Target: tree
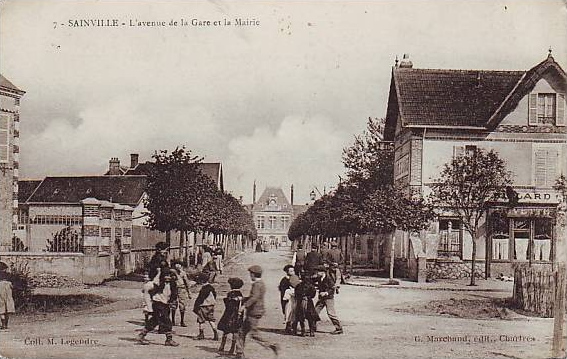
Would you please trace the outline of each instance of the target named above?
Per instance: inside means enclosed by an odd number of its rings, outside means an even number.
[[[472,239],[471,286],[475,286],[475,271],[478,234],[482,219],[486,219],[490,204],[500,199],[506,187],[511,185],[511,173],[507,171],[505,161],[499,157],[497,153],[492,150],[488,151],[479,148],[458,156],[444,165],[439,178],[432,187],[432,200],[438,206],[452,211],[460,217],[464,228],[470,235]]]
[[[430,222],[435,216],[433,206],[422,198],[409,198],[391,186],[378,189],[369,196],[363,203],[362,219],[365,227],[370,231],[378,230],[391,232],[390,277],[390,284],[396,283],[393,279],[395,236],[395,230],[398,229],[409,232],[416,232],[424,229],[428,227]]]
[[[383,142],[383,133],[384,119],[369,118],[367,124],[367,129],[361,134],[355,136],[354,142],[350,147],[344,148],[342,157],[343,163],[347,170],[348,183],[360,187],[364,187],[367,193],[381,186],[393,184],[393,171],[394,157],[393,148],[387,143]]]
[[[169,234],[171,230],[188,231],[199,230],[205,226],[206,220],[203,215],[210,208],[210,199],[217,188],[209,178],[202,174],[198,165],[203,159],[194,155],[183,147],[179,147],[170,153],[166,150],[159,151],[152,156],[155,161],[149,173],[146,191],[148,195],[146,202],[146,207],[149,211],[148,224],[153,229],[166,232],[166,241],[169,241]]]

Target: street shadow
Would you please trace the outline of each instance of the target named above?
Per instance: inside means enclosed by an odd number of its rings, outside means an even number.
[[[223,357],[222,356],[218,351],[216,346],[214,347],[209,347],[201,345],[197,345],[196,348],[200,349],[207,352],[212,353],[218,354],[219,357]]]
[[[145,325],[144,321],[131,320],[127,320],[127,324],[128,323],[141,326],[145,326]]]
[[[194,339],[196,338],[196,335],[180,334],[175,334],[176,336],[185,338]]]
[[[138,345],[142,345],[136,337],[119,337],[118,339],[122,341],[125,341],[137,344]],[[153,342],[152,344],[154,344]]]
[[[288,335],[283,328],[258,328],[259,331],[264,332],[272,333],[282,335]]]

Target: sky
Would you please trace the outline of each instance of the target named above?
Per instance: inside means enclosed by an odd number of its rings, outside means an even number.
[[[265,186],[282,187],[287,194],[292,183],[295,189],[295,203],[307,203],[311,191],[331,190],[345,171],[341,161],[342,149],[364,130],[368,117],[385,117],[391,70],[395,57],[408,53],[415,68],[526,70],[546,58],[549,47],[562,67],[567,68],[567,9],[563,1],[464,1],[278,1],[102,1],[27,1],[5,0],[0,3],[0,72],[26,93],[21,102],[20,178],[38,178],[57,175],[93,175],[105,173],[110,157],[118,157],[128,166],[130,153],[139,153],[141,161],[150,160],[153,151],[184,145],[207,162],[222,162],[226,189],[250,204],[254,180],[260,193]],[[69,26],[81,20],[118,20],[118,27]],[[167,26],[129,26],[148,21],[165,22]],[[190,25],[192,20],[203,23],[211,20],[211,26]],[[238,18],[256,25],[234,25]]]

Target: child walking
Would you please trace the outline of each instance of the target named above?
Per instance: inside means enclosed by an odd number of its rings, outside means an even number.
[[[4,330],[8,329],[9,314],[15,312],[15,307],[13,297],[12,288],[12,284],[9,278],[8,269],[8,265],[3,262],[0,262],[0,329]]]
[[[193,311],[197,316],[197,321],[199,325],[199,333],[196,339],[200,340],[205,338],[204,333],[203,324],[208,322],[213,332],[213,340],[218,340],[218,333],[214,325],[215,321],[214,312],[216,301],[216,293],[215,289],[210,282],[210,278],[207,274],[201,273],[197,278],[198,282],[203,284],[195,301]]]
[[[189,289],[190,287],[190,282],[186,273],[182,266],[182,264],[179,260],[173,263],[177,277],[176,283],[178,290],[178,298],[177,305],[172,309],[171,318],[173,327],[176,325],[175,319],[177,308],[179,309],[180,313],[180,326],[186,327],[185,321],[185,315],[186,309],[189,305],[189,301],[192,297]]]
[[[146,325],[138,337],[140,344],[146,345],[150,343],[144,337],[157,326],[159,325],[159,333],[164,333],[166,336],[165,346],[178,346],[179,344],[172,339],[172,323],[170,317],[170,308],[177,300],[177,291],[175,274],[167,267],[161,269],[159,274],[154,280],[150,282],[152,287],[149,291],[152,299],[152,313]]]
[[[218,329],[223,331],[220,347],[218,348],[219,353],[224,354],[224,348],[227,340],[228,334],[232,334],[232,341],[230,349],[227,354],[234,354],[236,345],[237,333],[243,321],[243,316],[240,309],[242,305],[243,295],[239,289],[244,285],[243,280],[239,278],[234,277],[227,279],[231,289],[227,294],[226,298],[223,299],[225,306],[225,310],[218,324]]]

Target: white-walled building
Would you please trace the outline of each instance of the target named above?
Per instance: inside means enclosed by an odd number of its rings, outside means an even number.
[[[549,264],[554,258],[554,225],[555,211],[561,195],[552,188],[557,178],[567,170],[567,139],[565,107],[567,75],[550,54],[546,59],[527,71],[446,70],[414,68],[407,58],[393,68],[386,120],[385,140],[394,142],[395,155],[394,182],[409,194],[420,194],[426,196],[431,192],[430,185],[439,177],[442,166],[460,153],[478,148],[493,149],[506,161],[507,167],[513,174],[513,187],[519,194],[519,207],[509,208],[504,197],[502,203],[494,203],[481,229],[481,238],[477,243],[478,273],[488,270],[490,274],[510,273],[515,264],[524,263]],[[412,263],[418,255],[427,256],[430,277],[458,277],[470,275],[472,240],[453,212],[447,210],[429,229],[418,236],[400,232],[396,234],[397,239],[396,257],[400,266],[412,267]]]

